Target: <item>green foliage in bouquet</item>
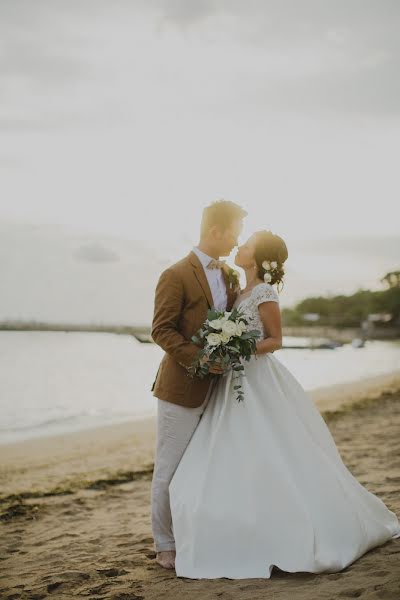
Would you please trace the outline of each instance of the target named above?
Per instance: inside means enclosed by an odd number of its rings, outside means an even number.
[[[230,312],[218,311],[214,309],[208,310],[207,319],[200,329],[191,339],[201,349],[193,364],[189,369],[189,376],[196,376],[202,379],[209,374],[209,369],[212,364],[217,364],[235,371],[234,388],[237,400],[242,401],[244,397],[240,381],[241,373],[244,369],[241,359],[249,361],[256,349],[256,342],[260,335],[259,330],[248,330],[248,321],[244,313],[237,308]]]

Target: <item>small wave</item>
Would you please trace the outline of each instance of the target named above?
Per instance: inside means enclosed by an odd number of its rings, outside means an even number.
[[[78,424],[82,423],[82,421],[92,421],[110,419],[111,421],[115,419],[135,418],[137,415],[128,412],[112,413],[107,412],[96,409],[90,409],[71,415],[67,415],[51,418],[35,423],[29,423],[13,426],[0,427],[0,433],[15,433],[27,431],[37,431],[41,429],[46,429],[59,426]]]

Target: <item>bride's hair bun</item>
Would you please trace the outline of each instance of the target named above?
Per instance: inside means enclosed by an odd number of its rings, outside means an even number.
[[[271,284],[278,284],[283,283],[284,269],[283,265],[288,257],[288,252],[286,244],[282,238],[267,230],[264,230],[256,232],[256,244],[254,256],[257,267],[257,274],[259,278],[266,281],[269,279]]]

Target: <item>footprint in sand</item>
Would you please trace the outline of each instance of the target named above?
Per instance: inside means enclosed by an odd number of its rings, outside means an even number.
[[[132,593],[119,593],[119,594],[112,596],[111,600],[144,600],[144,596],[139,596]]]
[[[146,544],[153,544],[153,538],[147,537],[142,539],[141,540],[140,538],[139,543]]]
[[[365,588],[357,588],[359,589],[345,590],[344,590],[338,594],[339,597],[350,598],[357,598],[361,596],[365,590]]]
[[[99,594],[108,592],[109,589],[112,584],[109,582],[107,582],[92,588],[90,588],[89,592],[92,594]]]
[[[128,542],[123,542],[116,544],[116,547],[121,548],[128,547],[132,548],[134,544],[133,543],[132,541],[126,541]]]
[[[66,582],[59,581],[61,582],[55,582],[47,585],[47,589],[48,593],[51,593],[57,589],[65,583]]]
[[[120,576],[128,573],[129,572],[123,569],[114,568],[110,568],[108,569],[97,569],[97,572],[101,575],[103,575],[107,577],[115,577]]]
[[[387,476],[389,477],[385,477],[385,482],[396,483],[400,483],[400,477],[393,477]]]

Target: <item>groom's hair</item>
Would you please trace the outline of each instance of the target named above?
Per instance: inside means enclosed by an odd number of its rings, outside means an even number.
[[[248,213],[241,207],[237,204],[231,201],[221,199],[213,202],[208,206],[203,209],[201,224],[201,236],[206,235],[211,227],[217,225],[222,230],[228,229],[234,220],[246,217]]]

